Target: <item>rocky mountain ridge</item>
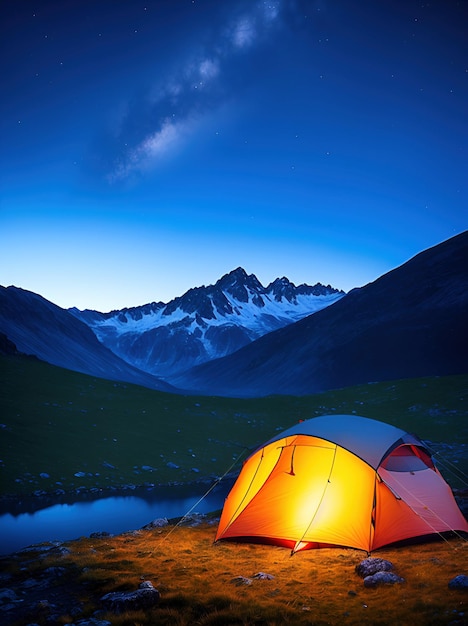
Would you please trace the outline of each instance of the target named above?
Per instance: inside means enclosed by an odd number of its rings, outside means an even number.
[[[344,292],[318,283],[313,286],[304,284],[297,286],[285,277],[276,279],[265,288],[253,273],[249,275],[240,267],[221,277],[214,285],[193,288],[168,303],[153,302],[143,306],[104,313],[87,310],[69,309],[72,314],[91,328],[100,342],[130,364],[154,375],[166,378],[194,366],[232,353],[269,332],[288,325],[329,305],[344,296]]]
[[[274,394],[304,395],[368,382],[428,376],[440,376],[468,373],[468,230],[420,253],[402,265],[361,288],[353,290],[331,306],[288,326],[269,333],[233,354],[196,367],[170,379],[178,387],[206,394],[255,397]]]

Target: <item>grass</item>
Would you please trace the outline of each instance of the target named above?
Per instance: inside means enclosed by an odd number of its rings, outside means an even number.
[[[463,591],[448,590],[448,582],[455,576],[466,571],[468,543],[456,538],[424,544],[379,550],[373,555],[390,560],[394,565],[397,573],[405,579],[405,584],[367,589],[355,571],[355,567],[366,555],[361,551],[337,548],[306,551],[291,557],[286,549],[269,546],[221,542],[213,545],[215,526],[207,523],[197,527],[174,526],[98,539],[85,538],[67,543],[68,553],[30,551],[0,560],[0,568],[11,575],[8,587],[19,585],[25,580],[39,580],[48,567],[62,567],[64,571],[57,584],[84,607],[80,618],[102,611],[98,617],[119,625],[222,626],[231,624],[265,626],[314,624],[433,625],[466,623],[468,595]],[[134,591],[142,580],[151,580],[161,595],[159,605],[153,609],[116,615],[104,610],[99,598],[111,591]],[[18,626],[30,623],[47,624],[50,615],[36,607],[32,612],[20,604],[14,623]],[[253,580],[251,585],[238,585],[232,580],[239,576],[251,578],[261,571],[274,576],[272,580]],[[71,623],[74,619],[65,612],[55,623]],[[46,592],[41,588],[37,593],[43,598]],[[35,590],[30,584],[28,594]]]
[[[468,376],[414,379],[370,384],[303,397],[279,396],[256,399],[238,399],[174,395],[79,374],[29,358],[0,356],[0,402],[2,443],[0,465],[0,495],[24,496],[38,490],[46,491],[117,487],[130,484],[169,484],[175,482],[189,482],[221,475],[234,463],[248,455],[250,450],[299,420],[330,413],[353,413],[387,422],[416,433],[423,439],[435,444],[435,448],[462,473],[468,473],[468,455],[463,453],[468,443]],[[449,472],[445,478],[454,486],[460,486]]]

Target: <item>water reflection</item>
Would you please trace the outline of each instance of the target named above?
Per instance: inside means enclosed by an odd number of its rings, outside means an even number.
[[[141,496],[122,496],[101,498],[97,500],[55,504],[33,512],[26,512],[15,515],[8,513],[0,515],[0,554],[6,554],[35,543],[58,540],[62,541],[90,535],[91,533],[104,531],[114,534],[137,529],[159,517],[175,518],[183,516],[194,507],[197,512],[206,513],[221,509],[229,487],[220,485],[203,497],[203,493],[189,496],[179,491],[156,493],[152,492]]]

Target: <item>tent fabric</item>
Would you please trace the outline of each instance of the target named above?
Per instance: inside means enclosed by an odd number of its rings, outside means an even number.
[[[327,415],[303,421],[282,432],[281,436],[289,436],[298,434],[313,435],[335,443],[351,451],[357,456],[361,458],[375,469],[378,467],[383,457],[395,443],[401,439],[421,444],[420,440],[402,430],[389,424],[368,418],[363,418],[356,415],[339,415]],[[266,445],[277,438],[272,438]]]
[[[245,462],[241,472],[225,502],[215,540],[226,539],[257,541],[290,547],[293,551],[324,546],[348,546],[370,551],[384,545],[412,537],[450,530],[468,531],[468,525],[457,506],[450,489],[432,462],[431,457],[418,438],[388,424],[356,416],[337,415],[315,418],[302,422],[279,434],[254,452]]]

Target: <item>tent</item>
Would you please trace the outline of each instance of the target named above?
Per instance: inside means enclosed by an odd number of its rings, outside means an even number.
[[[225,539],[266,543],[288,547],[294,551],[329,546],[346,546],[371,551],[388,544],[410,538],[449,531],[468,531],[468,524],[457,505],[450,488],[434,465],[430,454],[420,439],[398,428],[379,421],[353,415],[333,415],[314,418],[301,422],[279,434],[255,451],[246,461],[225,502],[215,540]]]

